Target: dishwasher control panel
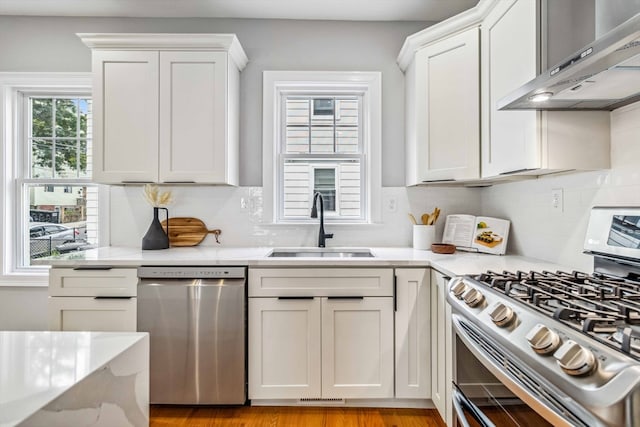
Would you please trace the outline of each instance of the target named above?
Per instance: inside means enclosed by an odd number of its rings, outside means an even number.
[[[143,266],[138,268],[138,278],[163,279],[180,279],[203,278],[213,278],[217,279],[224,278],[243,279],[246,275],[246,271],[245,267],[219,267],[197,266],[181,266],[177,267],[155,266]]]

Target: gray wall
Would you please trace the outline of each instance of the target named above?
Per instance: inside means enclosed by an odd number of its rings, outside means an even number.
[[[364,22],[174,18],[69,18],[0,16],[0,71],[40,71],[44,72],[65,71],[90,71],[90,50],[84,46],[75,33],[86,32],[236,33],[250,60],[241,76],[240,149],[240,185],[245,186],[262,186],[262,70],[310,70],[381,71],[383,75],[382,176],[383,186],[404,186],[404,78],[395,61],[406,36],[423,29],[432,23],[420,22]]]

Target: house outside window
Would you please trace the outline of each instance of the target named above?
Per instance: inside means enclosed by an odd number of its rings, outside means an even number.
[[[362,166],[365,148],[361,137],[361,111],[362,97],[356,94],[329,97],[297,94],[282,96],[284,122],[280,148],[280,165],[282,172],[279,176],[282,197],[280,218],[284,220],[306,219],[309,214],[314,193],[319,192],[323,196],[326,218],[339,218],[345,220],[361,220],[366,193],[366,179]]]
[[[318,192],[323,196],[325,217],[328,222],[347,223],[368,223],[377,221],[380,184],[380,125],[371,118],[379,116],[379,73],[301,72],[265,72],[264,104],[264,169],[265,207],[273,213],[273,223],[302,222],[318,222],[309,218],[314,194]],[[272,190],[273,198],[266,196]]]

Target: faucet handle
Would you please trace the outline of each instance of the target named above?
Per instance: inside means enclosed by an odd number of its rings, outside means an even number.
[[[330,234],[324,234],[324,237],[327,238],[333,238],[333,233],[328,233]]]

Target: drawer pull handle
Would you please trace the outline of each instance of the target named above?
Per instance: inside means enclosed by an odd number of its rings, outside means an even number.
[[[312,300],[315,298],[312,296],[282,296],[277,298],[279,299],[277,300]]]
[[[329,296],[328,299],[333,300],[338,299],[357,300],[361,300],[365,298],[362,296]]]
[[[93,298],[96,300],[100,300],[115,299],[121,300],[134,298],[131,296],[97,296]]]
[[[86,266],[81,266],[75,267],[72,269],[76,271],[89,270],[110,270],[114,268],[111,266],[102,266],[92,265],[88,265]]]

